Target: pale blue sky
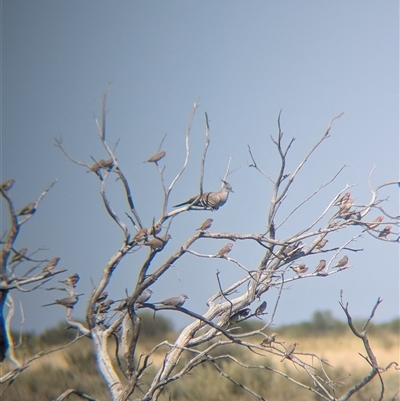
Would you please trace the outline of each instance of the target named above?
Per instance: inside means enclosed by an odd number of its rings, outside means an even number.
[[[257,232],[264,231],[271,185],[253,169],[248,168],[248,143],[261,166],[270,176],[276,175],[278,158],[268,135],[277,133],[276,119],[280,109],[286,139],[296,136],[287,171],[291,171],[322,134],[333,116],[346,112],[333,126],[332,136],[308,162],[288,201],[288,210],[333,176],[342,165],[349,165],[336,181],[313,202],[283,227],[281,237],[291,234],[314,218],[345,184],[358,184],[352,191],[360,204],[369,201],[368,178],[374,164],[373,185],[398,178],[399,134],[399,18],[398,1],[246,1],[67,1],[2,1],[2,86],[1,179],[15,178],[17,182],[11,192],[17,208],[35,199],[55,177],[59,181],[46,197],[32,220],[23,228],[16,247],[48,248],[39,255],[44,258],[62,257],[60,265],[82,276],[78,290],[87,293],[76,309],[77,316],[82,316],[92,280],[96,283],[103,268],[120,243],[121,234],[103,210],[96,178],[67,160],[53,144],[54,138],[62,135],[65,146],[75,158],[85,161],[107,156],[99,142],[92,112],[99,113],[98,102],[109,81],[114,80],[108,98],[107,132],[110,145],[121,139],[116,152],[119,163],[130,181],[139,213],[147,225],[161,212],[161,186],[155,167],[141,162],[155,152],[163,135],[168,132],[163,148],[169,153],[165,160],[167,181],[176,174],[184,159],[184,135],[193,103],[200,97],[200,105],[192,127],[190,164],[171,197],[172,205],[197,193],[200,157],[204,141],[204,111],[211,120],[211,141],[205,179],[205,190],[218,189],[229,158],[233,155],[232,168],[242,167],[229,178],[235,192],[217,213],[195,212],[177,217],[171,230],[173,238],[166,251],[173,252],[205,218],[213,216],[216,231]],[[399,255],[397,245],[372,241],[367,235],[356,244],[365,251],[350,255],[352,269],[326,279],[314,278],[294,283],[283,295],[275,323],[284,324],[309,319],[315,310],[332,310],[335,316],[343,318],[337,302],[342,288],[355,316],[366,316],[379,296],[385,300],[377,312],[377,322],[399,317]],[[186,306],[197,312],[205,312],[205,299],[217,290],[215,272],[218,267],[225,286],[242,273],[224,260],[203,261],[187,255],[154,288],[153,301],[184,292],[190,296]],[[39,330],[62,318],[61,307],[42,309],[38,306],[64,295],[40,290],[28,295],[15,294],[25,303],[25,328]],[[109,291],[115,300],[134,285],[139,262],[147,249],[128,257],[119,267]],[[256,266],[263,253],[258,247],[243,242],[236,244],[231,256],[249,266]],[[118,184],[109,184],[116,211],[122,215],[126,211]],[[204,242],[193,248],[212,254],[226,242]],[[381,195],[390,196],[389,212],[398,213],[398,192],[392,188]],[[329,238],[332,246],[342,245],[349,237],[338,232]],[[265,297],[272,306],[276,291],[269,291]],[[179,314],[167,313],[176,320]],[[317,264],[319,255],[310,262]]]

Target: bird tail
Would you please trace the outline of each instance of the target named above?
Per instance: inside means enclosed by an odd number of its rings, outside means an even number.
[[[48,304],[42,305],[42,307],[51,306],[49,305],[54,305],[57,303],[50,303]]]

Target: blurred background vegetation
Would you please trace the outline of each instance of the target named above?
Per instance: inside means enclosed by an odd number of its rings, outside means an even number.
[[[98,371],[91,342],[83,336],[69,346],[34,361],[14,382],[1,385],[1,399],[12,401],[28,400],[34,401],[52,400],[71,387],[103,401],[109,400],[109,394]],[[365,355],[361,341],[353,336],[347,324],[334,318],[330,311],[316,311],[310,321],[286,326],[268,328],[264,333],[278,332],[277,340],[288,344],[294,340],[300,343],[296,351],[307,353],[314,353],[326,359],[333,368],[326,367],[328,374],[332,381],[338,381],[337,395],[343,394],[345,390],[353,385],[369,371],[369,366],[359,354]],[[250,395],[226,379],[210,364],[202,364],[186,376],[168,386],[159,400],[224,400],[241,401],[252,399]],[[220,360],[218,365],[234,379],[274,401],[294,400],[299,401],[313,401],[318,399],[309,391],[302,390],[283,377],[262,369],[244,369],[231,362]],[[31,333],[13,333],[17,343],[16,355],[20,361],[25,361],[37,353],[60,347],[76,339],[76,331],[66,327],[66,323],[60,323],[55,327],[39,334]],[[369,329],[370,342],[380,365],[384,366],[394,360],[399,362],[400,338],[400,318],[390,322],[373,326]],[[152,313],[139,313],[142,321],[137,355],[146,352],[158,343],[166,340],[173,343],[179,333],[174,328],[170,320],[158,314],[154,320]],[[216,349],[213,355],[229,354],[246,364],[274,367],[314,388],[313,383],[307,382],[304,371],[297,371],[289,361],[279,363],[279,358],[266,352],[262,355],[253,354],[243,347],[229,345]],[[385,386],[385,394],[393,397],[400,387],[400,372],[393,369],[383,375]],[[379,393],[379,380],[377,379],[351,398],[355,401],[376,399]],[[262,322],[254,318],[235,325],[235,333],[251,331],[262,327]],[[158,369],[167,346],[162,346],[151,358],[152,364],[148,369],[149,373]],[[259,344],[263,338],[259,336],[250,337],[247,341]],[[77,395],[70,395],[68,401],[82,400]],[[141,385],[144,391],[147,386],[146,375]],[[4,362],[5,373],[11,364],[8,360]],[[111,337],[109,347],[115,347],[115,343]],[[364,321],[356,322],[357,327],[361,328]],[[391,400],[400,400],[398,396]],[[184,363],[185,355],[180,363]],[[148,381],[153,377],[149,374]]]

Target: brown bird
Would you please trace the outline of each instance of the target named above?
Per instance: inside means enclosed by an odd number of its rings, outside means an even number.
[[[313,272],[315,273],[319,273],[323,271],[325,269],[326,265],[326,260],[322,259],[317,266],[315,271]]]
[[[154,236],[160,233],[162,229],[162,224],[160,222],[156,222],[158,223],[153,224],[150,229],[149,231],[149,235],[153,235]]]
[[[11,189],[15,182],[15,180],[11,179],[8,180],[1,184],[1,189],[4,191],[9,191],[7,190]]]
[[[316,244],[314,249],[319,250],[323,248],[329,241],[330,240],[323,238],[325,239],[322,239]]]
[[[345,193],[336,203],[335,201],[335,205],[340,206],[345,203],[350,199],[351,194],[352,193],[349,192]]]
[[[16,262],[20,260],[24,257],[25,257],[26,251],[27,253],[27,248],[22,248],[12,256],[10,260],[10,263],[12,263]]]
[[[251,310],[250,308],[247,308],[240,310],[229,317],[229,324],[233,324],[238,322],[240,321],[250,314]]]
[[[389,225],[387,226],[380,232],[378,237],[381,238],[387,239],[387,237],[391,232],[392,226]]]
[[[299,345],[299,343],[295,342],[293,343],[292,343],[287,347],[283,358],[282,358],[280,362],[281,362],[286,358],[291,359],[291,355],[292,355],[297,345]]]
[[[379,216],[375,219],[374,219],[372,223],[366,223],[364,224],[368,227],[363,231],[369,230],[368,229],[372,230],[379,226],[379,225],[384,219],[384,217],[383,216]]]
[[[340,205],[339,215],[342,216],[346,215],[350,210],[353,204],[354,200],[355,199],[348,199],[348,200]]]
[[[349,260],[348,256],[346,255],[341,259],[340,259],[334,267],[343,268],[346,266]]]
[[[93,172],[98,173],[101,168],[110,169],[113,167],[114,162],[112,158],[106,160],[102,159],[101,159],[97,161],[89,168],[89,172]]]
[[[18,215],[25,215],[34,214],[36,210],[36,204],[32,202],[22,208],[18,213]]]
[[[221,258],[226,256],[232,249],[234,244],[233,243],[229,243],[219,250],[215,256],[216,257]]]
[[[303,263],[295,267],[290,266],[293,270],[294,271],[299,275],[307,272],[308,270],[308,265],[307,267],[305,263]]]
[[[148,232],[147,228],[143,228],[137,232],[133,238],[133,242],[137,243],[143,241],[145,241],[147,238]]]
[[[211,226],[213,222],[213,219],[211,218],[209,218],[203,222],[196,230],[196,231],[198,230],[203,231],[207,231]]]
[[[100,303],[106,300],[109,294],[107,293],[109,292],[102,292],[104,293],[100,294],[96,301],[96,303]]]
[[[264,301],[256,308],[254,315],[257,316],[263,314],[267,307],[267,303],[268,302]]]
[[[262,347],[271,346],[274,341],[275,343],[275,341],[277,334],[278,333],[272,333],[272,334],[263,340],[260,344]]]
[[[158,251],[162,249],[164,249],[163,248],[171,237],[170,234],[168,234],[162,238],[160,237],[156,237],[144,242],[145,246],[149,246],[153,249],[152,250]]]
[[[80,279],[80,276],[76,273],[74,273],[74,274],[61,281],[60,282],[68,285],[74,288],[75,288]]]
[[[67,308],[73,308],[76,303],[78,302],[80,296],[84,294],[75,294],[75,295],[67,297],[61,299],[55,300],[55,302],[43,305],[42,306],[42,307],[59,304]]]
[[[160,302],[154,303],[155,304],[160,304],[165,306],[174,307],[181,307],[185,302],[187,298],[188,300],[188,296],[184,294],[183,294],[178,297],[172,297]]]
[[[111,307],[115,302],[113,300],[109,299],[101,303],[100,304],[98,308],[98,312],[101,313],[105,313],[109,311]]]
[[[43,267],[42,272],[47,272],[53,270],[59,262],[60,261],[60,257],[54,257]]]
[[[148,160],[144,161],[144,163],[149,162],[155,163],[157,164],[164,156],[165,158],[166,153],[165,151],[161,151],[157,153],[149,158]]]

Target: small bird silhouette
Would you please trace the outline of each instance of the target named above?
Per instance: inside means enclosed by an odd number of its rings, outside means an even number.
[[[315,273],[319,273],[323,271],[325,269],[326,265],[326,260],[322,259],[317,266],[314,272]]]
[[[4,191],[9,191],[7,190],[11,189],[15,182],[15,180],[11,179],[8,180],[1,184],[1,189]]]
[[[350,198],[351,194],[352,193],[348,192],[346,193],[336,202],[335,203],[336,206],[340,206],[347,202]]]
[[[211,218],[209,218],[203,222],[196,230],[196,231],[198,230],[203,231],[207,231],[211,226],[213,222],[213,219]]]
[[[234,324],[240,321],[250,314],[251,310],[250,308],[247,308],[240,310],[230,316],[229,320],[229,324]]]
[[[71,296],[56,300],[54,302],[47,304],[41,306],[44,307],[52,305],[56,305],[58,304],[67,308],[73,308],[76,303],[78,302],[80,296],[84,294],[76,294],[72,296]]]
[[[354,200],[355,199],[348,199],[348,200],[340,205],[339,215],[342,216],[346,215],[350,210],[353,204]]]
[[[28,204],[21,209],[20,210],[18,213],[18,215],[25,215],[34,214],[36,210],[36,204],[32,202]]]
[[[295,267],[291,266],[290,266],[293,270],[294,271],[299,275],[307,272],[308,271],[308,267],[305,263],[301,263],[301,264]]]
[[[378,216],[377,218],[372,221],[372,223],[366,223],[364,224],[368,227],[362,231],[372,230],[379,226],[379,225],[384,219],[384,217],[382,216]]]
[[[263,301],[256,309],[254,313],[255,316],[261,315],[263,314],[267,307],[267,302],[265,301]]]
[[[171,237],[170,234],[168,234],[162,238],[160,237],[156,237],[144,242],[145,246],[149,246],[153,249],[152,250],[158,251],[162,249],[164,249],[163,248]]]
[[[21,248],[18,252],[14,253],[10,260],[10,263],[12,263],[16,262],[20,260],[24,257],[25,257],[26,251],[27,253],[27,248]]]
[[[277,334],[278,333],[272,333],[272,334],[263,340],[260,344],[262,347],[271,346],[274,341],[275,343],[275,341]]]
[[[147,228],[143,228],[137,232],[133,238],[133,242],[137,243],[143,241],[145,241],[147,238],[148,232]]]
[[[59,262],[60,261],[60,257],[54,257],[43,267],[42,272],[48,272],[54,269]]]
[[[215,257],[222,258],[226,256],[232,249],[234,244],[233,243],[229,243],[219,250],[215,256]]]
[[[109,311],[111,307],[111,306],[116,302],[110,299],[99,304],[97,311],[99,313],[105,313]]]
[[[104,293],[100,294],[96,301],[96,303],[100,303],[106,300],[109,294],[107,293],[109,292],[102,292]]]
[[[387,239],[387,237],[391,232],[392,226],[389,225],[387,226],[379,233],[378,237],[381,238]]]
[[[75,288],[80,279],[80,276],[76,273],[73,274],[65,279],[59,282],[66,284],[74,288]]]
[[[316,244],[314,249],[319,250],[321,250],[329,241],[330,240],[323,238],[325,239],[322,239]]]
[[[148,301],[152,295],[153,291],[151,289],[147,288],[138,296],[138,297],[135,302],[135,303],[140,304],[142,304]]]
[[[164,156],[165,158],[166,153],[165,151],[161,151],[155,154],[145,161],[143,162],[145,163],[149,162],[157,164]]]
[[[98,173],[100,169],[104,168],[106,169],[110,169],[113,167],[114,163],[113,159],[112,158],[106,159],[108,160],[101,159],[97,161],[91,166],[89,167],[89,171],[87,172],[93,172]]]
[[[292,355],[297,345],[299,345],[299,343],[295,342],[289,345],[286,350],[284,356],[281,360],[280,362],[284,362],[282,361],[287,358],[290,359],[291,359],[291,355]]]
[[[162,225],[159,221],[151,226],[149,231],[149,235],[153,235],[154,236],[160,233],[162,229]]]
[[[341,259],[340,259],[334,267],[343,268],[346,266],[349,260],[348,256],[346,255]]]
[[[165,306],[174,307],[181,307],[185,302],[187,298],[188,300],[188,296],[184,294],[183,294],[178,297],[173,297],[163,300],[164,301],[153,303],[156,304],[160,304]]]

